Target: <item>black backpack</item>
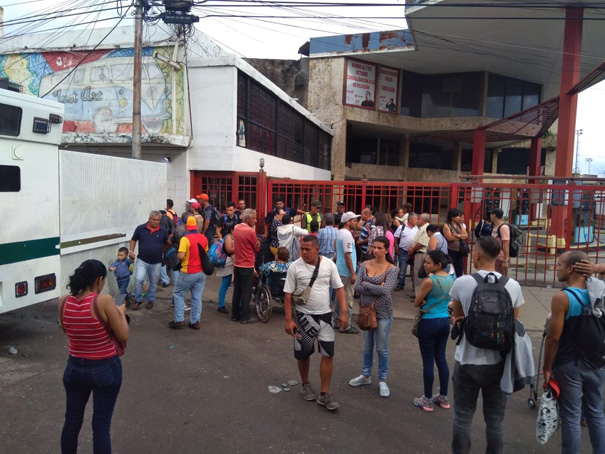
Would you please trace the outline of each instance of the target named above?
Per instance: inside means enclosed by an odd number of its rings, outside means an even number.
[[[518,256],[520,247],[520,243],[522,242],[523,236],[523,232],[518,226],[509,224],[502,224],[498,227],[497,232],[498,238],[501,238],[500,234],[500,230],[503,225],[508,225],[510,233],[509,252],[509,257],[513,258]]]
[[[585,306],[574,292],[568,289],[564,289],[568,296],[572,295],[582,307],[582,312],[577,322],[577,326],[574,335],[574,341],[576,353],[588,369],[598,369],[605,366],[605,316],[598,317],[594,316],[591,303]]]
[[[477,286],[474,290],[468,312],[464,321],[464,335],[469,343],[476,347],[504,352],[508,352],[514,344],[514,310],[510,294],[505,288],[508,278],[504,275],[498,279],[494,273],[488,273],[484,278],[479,273],[475,273],[471,276],[476,280]]]

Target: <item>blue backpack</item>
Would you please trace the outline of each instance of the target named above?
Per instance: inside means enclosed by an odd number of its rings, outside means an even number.
[[[210,248],[207,254],[210,262],[216,266],[220,267],[225,265],[226,260],[227,256],[226,252],[224,249],[224,240],[222,239],[216,241]]]

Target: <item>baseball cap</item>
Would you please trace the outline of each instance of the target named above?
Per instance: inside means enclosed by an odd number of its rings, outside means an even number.
[[[341,200],[342,201],[337,201],[337,206],[345,206],[345,202]]]
[[[354,212],[350,211],[345,213],[344,213],[341,218],[341,223],[345,223],[353,219],[359,218],[360,216],[361,215],[356,215]]]
[[[187,203],[198,203],[197,199],[196,198],[192,198],[188,200],[187,199]]]
[[[186,226],[187,230],[197,230],[198,228],[197,221],[195,217],[192,216],[187,219],[187,223]]]
[[[196,195],[196,197],[198,200],[202,200],[207,201],[209,200],[209,196],[207,194],[203,193],[202,194]]]

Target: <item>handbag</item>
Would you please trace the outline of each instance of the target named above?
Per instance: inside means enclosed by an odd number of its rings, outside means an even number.
[[[294,304],[298,305],[302,305],[306,304],[310,295],[311,289],[318,275],[321,260],[321,256],[318,256],[317,264],[316,264],[311,280],[309,284],[305,289],[298,293],[294,293],[292,296],[292,300]]]
[[[360,308],[358,316],[357,322],[359,329],[364,330],[372,330],[378,327],[377,317],[375,308],[375,304],[376,296],[369,305],[361,305],[360,303]],[[382,285],[386,278],[386,272],[385,270],[381,284]]]
[[[466,257],[469,255],[470,251],[468,244],[463,240],[459,240],[459,252],[461,256]]]

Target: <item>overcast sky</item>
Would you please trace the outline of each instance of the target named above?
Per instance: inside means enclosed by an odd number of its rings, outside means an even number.
[[[315,7],[311,8],[247,8],[240,5],[227,8],[205,5],[203,10],[197,9],[191,12],[198,15],[281,15],[296,16],[296,19],[258,18],[253,20],[236,17],[202,17],[197,28],[219,43],[227,50],[248,58],[276,58],[299,59],[298,48],[312,37],[382,30],[402,29],[406,27],[403,15],[405,2],[394,0],[347,0],[368,3],[392,4],[392,6],[344,8]],[[588,158],[592,158],[590,173],[605,177],[605,149],[603,112],[605,104],[605,81],[579,95],[578,112],[576,130],[583,130],[579,143],[579,166],[582,173],[588,173]],[[81,4],[85,6],[84,14],[51,21],[45,27],[58,27],[66,24],[87,21],[91,22],[100,18],[117,16],[116,10],[112,8],[116,3],[102,5],[109,0],[83,0],[77,1],[55,0],[4,0],[5,20],[10,22],[30,14],[42,14],[47,9],[54,11],[74,8]],[[98,23],[97,27],[112,27],[112,21]],[[367,19],[367,16],[397,18],[393,19]],[[322,20],[308,17],[322,15]],[[122,24],[133,23],[130,18]],[[125,9],[130,4],[125,0]],[[344,20],[337,16],[348,16]],[[10,33],[8,26],[6,32]]]

